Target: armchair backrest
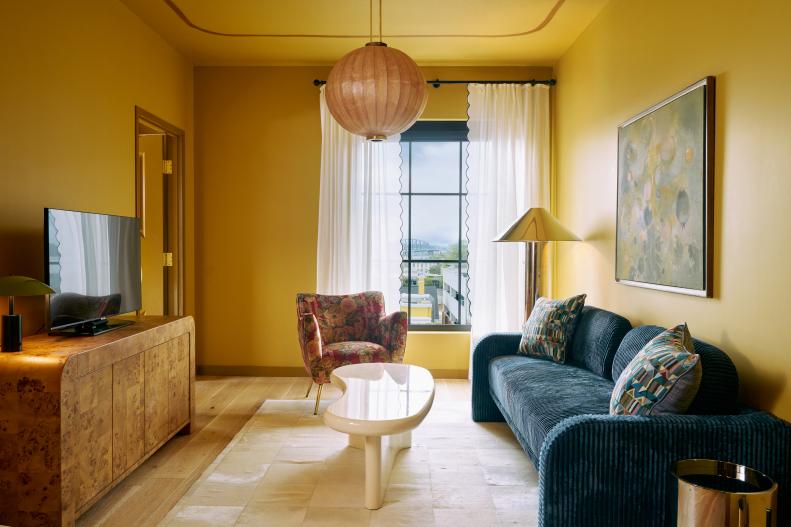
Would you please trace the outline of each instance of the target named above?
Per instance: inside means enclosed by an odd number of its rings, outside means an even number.
[[[384,298],[381,292],[369,291],[355,294],[343,295],[324,295],[304,293],[297,294],[297,314],[312,313],[316,316],[323,344],[350,341],[373,341],[377,332],[377,327],[380,320],[385,314]]]

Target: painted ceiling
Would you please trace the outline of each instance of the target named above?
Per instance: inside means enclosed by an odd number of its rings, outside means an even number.
[[[374,0],[372,17],[368,0],[121,0],[136,14],[197,65],[330,65],[344,54],[368,41],[373,18],[374,40],[378,40],[379,0]],[[382,0],[383,40],[413,57],[420,65],[551,65],[559,58],[602,9],[608,0]]]

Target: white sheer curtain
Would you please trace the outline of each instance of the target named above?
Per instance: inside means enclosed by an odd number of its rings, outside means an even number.
[[[317,257],[317,292],[325,294],[344,294],[372,290],[380,291],[384,294],[386,310],[391,311],[399,310],[401,249],[400,146],[398,135],[385,142],[370,142],[343,129],[328,111],[322,86],[320,97],[322,137],[319,218]]]
[[[71,292],[93,296],[103,296],[111,293],[113,284],[113,261],[111,254],[108,218],[98,215],[82,215],[67,211],[51,210],[58,245],[60,286],[58,292]]]
[[[549,207],[550,144],[549,87],[545,85],[492,85],[470,84],[469,89],[469,148],[468,152],[469,252],[470,295],[473,345],[485,334],[496,331],[517,331],[522,325],[524,314],[524,244],[508,243],[492,243],[493,239],[527,209],[534,206]]]

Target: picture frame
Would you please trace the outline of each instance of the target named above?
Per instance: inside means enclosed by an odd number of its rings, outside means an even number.
[[[620,284],[703,297],[713,297],[713,246],[715,77],[708,76],[622,123],[618,128],[618,151],[615,278]]]

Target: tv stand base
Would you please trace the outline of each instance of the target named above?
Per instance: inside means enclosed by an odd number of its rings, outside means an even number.
[[[95,336],[122,328],[134,324],[134,321],[125,320],[111,321],[105,319],[97,321],[89,322],[61,330],[50,332],[49,335],[64,336]]]

